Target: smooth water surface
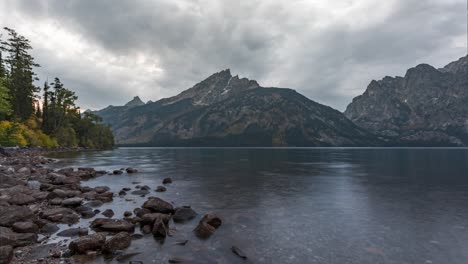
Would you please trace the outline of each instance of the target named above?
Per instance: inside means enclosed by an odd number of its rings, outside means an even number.
[[[131,175],[105,176],[83,183],[90,186],[108,185],[117,193],[122,187],[134,187],[137,182],[155,189],[166,176],[174,180],[165,193],[152,192],[151,196],[158,196],[177,205],[191,205],[200,215],[212,211],[223,217],[223,224],[209,240],[201,241],[191,233],[199,219],[183,224],[172,224],[178,231],[161,245],[149,235],[134,241],[127,252],[142,252],[132,259],[150,263],[167,263],[168,258],[174,256],[192,259],[192,263],[354,263],[358,264],[395,263],[441,263],[468,264],[468,149],[334,149],[256,148],[252,149],[220,148],[120,148],[112,151],[59,154],[62,159],[56,166],[83,166],[109,170],[132,166],[139,169],[139,173]],[[124,211],[139,207],[147,198],[129,195],[130,201],[115,196],[113,203],[103,205],[101,210],[112,208],[120,218]],[[249,258],[246,262],[231,253],[230,247],[234,245],[242,249]],[[187,246],[174,246],[174,240],[189,239]]]

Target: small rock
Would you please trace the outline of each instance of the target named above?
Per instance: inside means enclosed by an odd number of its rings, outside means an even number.
[[[17,232],[18,233],[37,233],[39,228],[37,225],[32,222],[28,222],[18,222],[13,224],[12,227],[13,231]]]
[[[124,213],[124,217],[128,217],[132,216],[132,212],[128,211],[125,211]]]
[[[200,221],[198,225],[194,230],[195,234],[200,238],[206,239],[207,238],[211,236],[221,224],[222,222],[220,218],[211,212],[210,214],[206,214]]]
[[[102,215],[106,216],[106,217],[110,218],[114,216],[114,214],[113,210],[109,209],[106,209],[103,213],[102,211]]]
[[[49,204],[52,205],[61,205],[63,201],[63,199],[58,197],[56,198],[55,198],[49,201]]]
[[[191,220],[197,216],[197,214],[194,210],[189,207],[182,207],[180,208],[176,208],[173,217],[174,222],[180,223],[185,222]]]
[[[119,191],[118,195],[121,196],[125,196],[127,194],[124,190],[120,190],[122,191]]]
[[[85,254],[89,251],[93,251],[100,250],[106,241],[106,237],[105,234],[100,233],[96,233],[91,235],[85,236],[73,241],[69,243],[69,248],[72,254]]]
[[[124,232],[133,233],[134,231],[134,225],[128,221],[115,219],[101,218],[97,218],[91,222],[90,226],[93,230],[98,231],[104,231],[117,233],[120,232]]]
[[[168,189],[166,187],[162,186],[157,186],[156,190],[154,191],[159,192],[164,192]]]
[[[168,184],[172,183],[172,179],[168,177],[169,178],[164,178],[162,182],[164,184]]]
[[[185,246],[188,242],[188,240],[179,240],[175,242],[174,245],[178,245]]]
[[[147,185],[145,185],[141,187],[141,190],[145,190],[149,191],[150,189],[151,188]]]
[[[57,232],[60,228],[55,224],[51,223],[47,223],[41,228],[40,232],[43,234],[53,234]]]
[[[123,173],[123,171],[119,170],[114,170],[113,173],[115,175],[119,175]]]
[[[62,205],[64,206],[71,207],[75,207],[79,206],[83,203],[83,199],[78,197],[73,197],[75,198],[69,198],[62,201]]]
[[[84,236],[88,235],[88,230],[87,228],[83,228],[77,227],[79,228],[72,228],[64,230],[58,233],[57,236],[66,237]]]
[[[232,246],[231,249],[232,252],[236,255],[243,259],[247,259],[247,257],[243,251],[239,248],[235,246]]]
[[[129,173],[129,174],[138,172],[138,170],[133,168],[129,168],[131,167],[127,168],[126,167],[126,172]]]
[[[123,191],[127,191],[126,192],[131,190],[131,188],[125,187],[127,188],[122,188]]]
[[[136,191],[132,191],[131,194],[136,195],[146,195],[150,193],[148,190],[134,190]]]
[[[102,250],[105,253],[112,253],[116,251],[117,250],[122,250],[129,247],[132,239],[129,233],[125,232],[121,232],[108,239],[104,244]]]

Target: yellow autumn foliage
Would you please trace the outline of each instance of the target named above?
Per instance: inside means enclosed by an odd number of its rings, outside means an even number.
[[[39,147],[54,147],[58,146],[56,139],[51,138],[38,129],[36,124],[32,121],[28,120],[23,124],[7,121],[0,121],[0,146],[9,147],[14,146],[18,146],[22,147],[26,146]]]

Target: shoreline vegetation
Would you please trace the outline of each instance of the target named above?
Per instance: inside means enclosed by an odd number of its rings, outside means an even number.
[[[140,186],[124,187],[117,193],[111,192],[109,186],[87,187],[81,182],[105,175],[113,175],[117,177],[125,173],[130,174],[138,173],[137,169],[129,167],[107,171],[100,171],[93,168],[71,168],[51,169],[47,165],[58,161],[44,156],[56,152],[83,151],[87,148],[58,148],[52,149],[30,148],[1,148],[0,153],[0,242],[0,264],[9,263],[60,263],[91,262],[102,255],[106,260],[111,260],[138,263],[138,253],[125,251],[135,239],[139,239],[145,236],[153,235],[156,240],[163,243],[167,236],[172,236],[175,231],[171,226],[173,222],[184,223],[193,220],[198,214],[189,206],[178,207],[153,195],[167,190],[172,182],[172,178],[164,178],[159,186]],[[132,211],[127,211],[122,215],[117,215],[110,209],[101,212],[98,208],[105,203],[112,203],[114,196],[124,197],[129,193],[148,198],[143,204]],[[222,219],[213,213],[206,213],[198,223],[191,223],[194,227],[193,232],[200,239],[208,239],[222,224]],[[231,252],[241,258],[247,258],[240,248],[233,246]],[[54,243],[50,241],[53,234],[69,239]],[[169,259],[169,263],[180,263],[188,260],[175,256]],[[89,227],[72,227],[86,219],[89,223]],[[177,241],[178,245],[184,246],[188,241]],[[69,228],[60,228],[59,224],[69,224]]]
[[[104,148],[111,148],[114,144],[114,138],[109,126],[101,124],[101,118],[89,112],[82,113],[80,108],[76,103],[78,96],[71,90],[65,87],[59,78],[55,77],[52,83],[45,81],[42,89],[34,84],[38,79],[34,69],[40,66],[30,54],[32,47],[29,40],[12,29],[5,27],[4,31],[8,34],[5,41],[0,33],[0,146],[7,147],[44,147],[48,148],[65,147]]]

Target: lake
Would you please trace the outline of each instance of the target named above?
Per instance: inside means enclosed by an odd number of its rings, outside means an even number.
[[[127,252],[142,252],[131,259],[151,263],[167,263],[168,258],[174,256],[192,259],[192,263],[354,263],[358,264],[401,263],[468,263],[468,149],[426,149],[322,148],[120,148],[110,151],[56,154],[62,160],[53,166],[94,167],[98,169],[112,170],[124,167],[135,167],[140,171],[135,174],[107,175],[82,183],[89,186],[107,185],[116,193],[124,187],[134,187],[136,183],[151,186],[151,196],[158,196],[179,206],[188,204],[201,216],[208,212],[215,212],[223,218],[223,224],[209,240],[200,240],[191,233],[199,218],[184,224],[170,224],[178,230],[173,237],[168,237],[163,244],[157,242],[149,235],[134,241]],[[133,201],[114,196],[114,202],[102,205],[101,210],[112,208],[116,214],[115,218],[121,218],[124,211],[140,207],[147,198],[127,194]],[[155,193],[155,189],[166,176],[174,179],[165,193]],[[237,246],[247,254],[249,260],[245,261],[231,253],[231,246]],[[174,245],[175,240],[189,239],[187,246]]]

